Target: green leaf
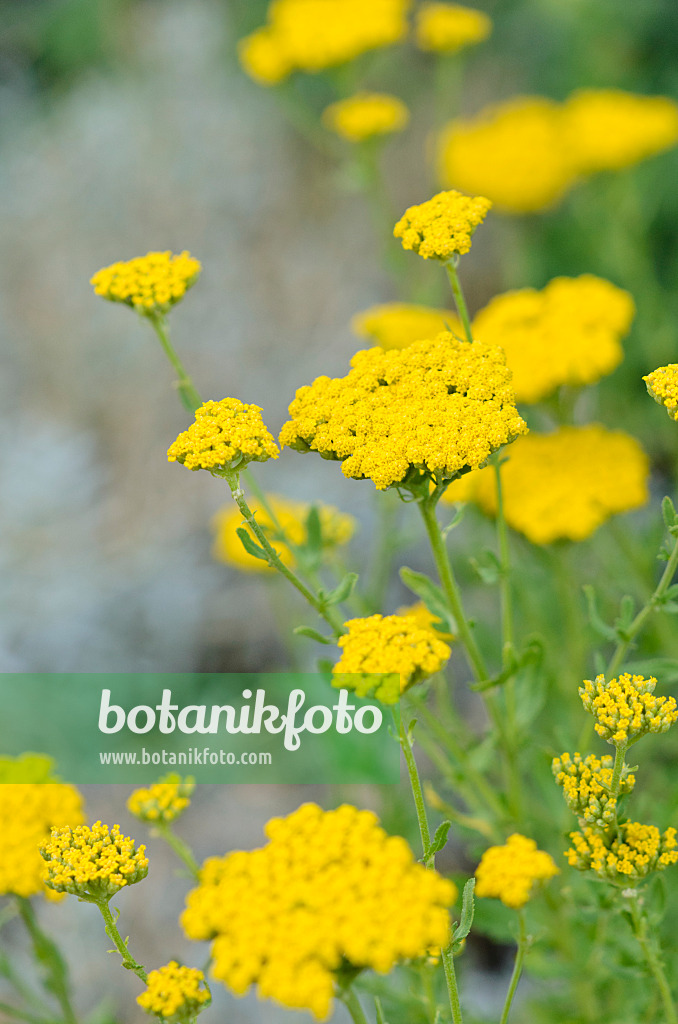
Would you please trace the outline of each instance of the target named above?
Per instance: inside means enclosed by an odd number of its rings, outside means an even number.
[[[313,505],[310,509],[307,516],[305,525],[307,538],[306,543],[306,547],[314,554],[320,553],[323,543],[322,526],[319,513],[317,506]]]
[[[488,549],[482,553],[481,559],[471,559],[470,563],[477,574],[483,582],[489,585],[493,585],[497,583],[501,577],[503,572],[501,564],[496,554],[492,551]]]
[[[236,532],[241,542],[247,553],[256,558],[264,561],[269,562],[269,558],[265,551],[255,542],[249,532],[243,527],[238,527]]]
[[[678,532],[678,514],[672,501],[669,496],[665,496],[662,501],[662,515],[666,526],[670,533],[674,535]]]
[[[424,852],[424,861],[427,862],[438,852],[443,849],[446,844],[448,834],[453,822],[446,820],[438,826],[434,836],[428,847]]]
[[[460,942],[467,937],[471,929],[473,921],[475,909],[474,898],[474,891],[476,879],[472,877],[466,883],[463,890],[462,899],[462,906],[459,924],[454,931],[453,938],[454,943]]]
[[[330,638],[323,635],[316,630],[310,627],[301,625],[293,629],[293,633],[296,635],[307,637],[317,642],[327,645],[334,645],[335,641],[334,638]]]
[[[620,605],[620,612],[614,623],[614,630],[618,639],[628,642],[631,638],[628,631],[634,618],[635,604],[633,597],[629,595],[625,595],[621,600]]]
[[[618,638],[617,630],[605,623],[598,612],[596,600],[595,591],[592,585],[588,584],[582,588],[586,597],[590,623],[593,629],[600,635],[606,639],[615,642]]]
[[[463,503],[459,507],[453,519],[441,532],[443,540],[447,539],[448,534],[460,524],[466,515],[467,507],[467,503]]]
[[[375,1008],[375,1012],[377,1024],[386,1024],[386,1020],[383,1011],[382,1005],[380,1000],[376,995],[374,998]]]
[[[405,586],[421,599],[431,613],[448,625],[451,632],[456,634],[457,628],[449,609],[443,592],[427,575],[403,566],[400,570],[400,577]]]
[[[349,572],[343,578],[337,586],[332,590],[328,592],[321,590],[319,595],[323,605],[330,606],[342,603],[349,598],[353,590],[359,577],[357,573]]]

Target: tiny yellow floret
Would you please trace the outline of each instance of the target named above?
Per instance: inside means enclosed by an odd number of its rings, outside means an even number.
[[[210,993],[204,985],[205,981],[204,973],[200,970],[179,965],[176,961],[171,961],[166,965],[148,973],[147,988],[137,999],[137,1003],[148,1013],[159,1017],[168,1024],[194,1018],[211,1000]]]
[[[643,377],[649,394],[657,403],[664,406],[671,419],[678,421],[678,362],[660,367],[651,373]]]
[[[418,47],[423,50],[443,54],[454,54],[465,48],[479,43],[488,38],[492,30],[492,20],[484,12],[457,4],[430,1],[421,4],[416,14],[415,29],[415,36]]]
[[[569,864],[582,871],[592,870],[600,877],[626,886],[631,883],[640,881],[654,871],[662,870],[678,861],[678,853],[675,828],[668,828],[662,835],[656,826],[627,821],[622,823],[612,832],[606,833],[587,826],[583,830],[570,833],[572,844],[565,854]]]
[[[562,786],[567,806],[584,822],[602,829],[615,823],[616,819],[617,798],[611,796],[610,791],[614,762],[614,758],[609,755],[598,758],[591,754],[584,758],[577,752],[571,757],[567,752],[553,759],[552,770],[558,785]],[[619,796],[629,793],[633,790],[635,783],[635,776],[624,766],[620,780]]]
[[[194,423],[178,437],[168,450],[168,462],[176,461],[194,471],[204,469],[213,472],[226,469],[240,469],[252,461],[262,462],[278,457],[279,450],[262,419],[260,406],[243,404],[239,399],[227,398],[220,401],[208,401],[196,410]]]
[[[128,799],[127,807],[131,814],[145,822],[164,824],[169,823],[177,819],[190,804],[190,797],[195,787],[193,779],[182,779],[178,774],[169,774],[147,789],[143,788],[135,790]]]
[[[409,122],[409,110],[401,100],[394,96],[382,93],[360,92],[350,97],[333,103],[324,110],[322,117],[323,122],[326,127],[349,142],[358,143],[376,136],[395,133],[403,130]]]
[[[492,897],[500,899],[506,906],[518,909],[524,906],[532,896],[537,883],[546,881],[558,874],[559,870],[551,856],[547,853],[538,849],[535,841],[517,833],[509,837],[505,845],[490,847],[483,855],[476,871],[475,895],[479,897]]]
[[[181,924],[190,939],[212,941],[213,975],[237,995],[244,995],[254,984],[261,999],[273,999],[282,1006],[309,1010],[317,1020],[326,1020],[332,1011],[337,972],[370,969],[386,975],[397,963],[426,956],[430,948],[448,945],[450,932],[449,908],[458,895],[454,884],[417,863],[405,839],[385,833],[374,813],[346,805],[328,812],[313,804],[304,804],[286,818],[274,818],[266,824],[267,845],[250,852],[238,851],[205,862],[198,887],[189,893]]]
[[[371,478],[380,491],[392,486],[412,486],[428,479],[444,482],[483,465],[493,452],[528,429],[515,408],[510,376],[502,350],[477,343],[469,344],[443,332],[434,339],[416,342],[401,350],[385,351],[379,347],[358,352],[351,361],[352,368],[345,378],[320,377],[310,386],[300,388],[289,409],[292,419],[283,426],[279,443],[302,452],[317,451],[323,458],[341,461],[344,475],[353,479]]]
[[[97,272],[90,280],[96,294],[111,301],[124,303],[146,316],[163,315],[182,299],[186,292],[195,282],[201,270],[201,264],[187,252],[176,254],[166,252],[150,252],[145,256],[125,262],[118,262]]]
[[[136,847],[132,839],[121,834],[118,824],[111,828],[99,821],[91,827],[84,825],[73,827],[67,826],[52,829],[51,838],[40,847],[40,852],[47,865],[46,885],[58,893],[70,893],[84,899],[107,900],[122,888],[140,882],[148,873],[148,860],[145,855],[145,846]]]
[[[456,255],[462,255],[470,251],[472,234],[483,221],[493,203],[482,196],[471,197],[453,190],[439,193],[424,203],[408,208],[394,227],[394,237],[400,238],[404,249],[414,251],[424,258],[448,262]]]
[[[349,620],[344,624],[348,632],[339,638],[338,644],[342,651],[341,659],[333,666],[333,686],[350,689],[360,697],[374,696],[384,703],[395,703],[404,691],[439,671],[449,658],[452,651],[431,626],[422,626],[419,615],[394,615],[384,616],[377,614],[369,617]]]
[[[596,423],[583,427],[563,427],[550,434],[541,435],[533,432],[515,442],[507,452],[508,460],[501,466],[504,516],[511,527],[524,535],[533,543],[542,545],[561,540],[583,541],[612,516],[641,507],[649,500],[649,460],[637,441],[622,431],[610,431]],[[443,497],[444,501],[475,501],[486,514],[495,515],[497,511],[496,477],[491,467],[472,474],[452,483]]]
[[[657,679],[626,673],[607,682],[603,674],[597,676],[595,681],[585,680],[579,692],[584,707],[596,719],[595,732],[612,745],[622,744],[627,745],[635,742],[647,733],[664,733],[678,718],[678,706],[674,697],[654,696]]]
[[[384,349],[401,349],[416,341],[435,337],[442,332],[447,331],[463,339],[463,328],[457,316],[453,311],[420,305],[394,302],[375,305],[355,315],[351,322],[351,329],[355,335],[368,340]]]

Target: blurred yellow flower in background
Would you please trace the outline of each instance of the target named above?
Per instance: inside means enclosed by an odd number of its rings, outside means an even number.
[[[359,337],[364,338],[385,349],[401,349],[415,341],[435,337],[445,330],[463,338],[463,329],[456,313],[450,310],[405,303],[393,302],[373,306],[355,315],[351,321],[351,330]]]
[[[492,30],[492,19],[483,12],[462,5],[440,2],[424,2],[416,12],[415,32],[416,43],[420,49],[443,54],[453,54],[464,48],[481,42],[488,38]]]
[[[322,120],[326,127],[349,142],[358,143],[376,136],[399,132],[405,128],[409,121],[409,109],[398,97],[383,93],[361,92],[332,104],[324,110]]]
[[[537,883],[546,881],[558,874],[559,870],[551,856],[547,853],[538,849],[535,841],[517,833],[509,837],[505,845],[490,847],[483,855],[476,871],[475,895],[479,897],[492,897],[500,899],[506,906],[517,909],[523,907],[533,895]]]

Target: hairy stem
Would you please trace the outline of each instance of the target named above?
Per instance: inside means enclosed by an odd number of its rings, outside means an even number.
[[[108,900],[98,900],[91,901],[96,903],[101,913],[104,920],[106,933],[113,941],[121,957],[123,967],[134,972],[145,984],[147,981],[147,975],[143,966],[138,963],[130,953],[126,943],[122,938],[116,926],[115,921],[111,912]]]

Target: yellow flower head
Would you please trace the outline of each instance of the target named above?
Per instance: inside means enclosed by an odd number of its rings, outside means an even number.
[[[461,342],[445,332],[434,339],[415,342],[403,350],[385,351],[379,347],[358,352],[351,361],[352,369],[345,378],[320,377],[310,386],[299,389],[289,409],[292,419],[282,428],[280,443],[304,452],[316,450],[324,458],[341,460],[343,475],[354,479],[371,478],[379,491],[394,485],[412,486],[428,477],[445,481],[483,464],[494,451],[527,430],[513,403],[513,393],[502,350],[481,344]]]
[[[654,677],[647,679],[641,676],[626,673],[606,682],[604,675],[598,675],[594,681],[585,680],[579,692],[583,705],[596,719],[595,732],[613,745],[634,743],[647,733],[664,733],[678,718],[678,705],[673,697],[653,696],[657,681]]]
[[[189,893],[181,924],[190,939],[212,940],[213,975],[239,996],[257,984],[259,998],[269,998],[286,1007],[308,1009],[318,1021],[328,1018],[332,1008],[336,972],[342,968],[370,968],[385,974],[403,960],[425,956],[431,946],[445,946],[449,940],[449,907],[457,896],[455,885],[417,863],[405,839],[386,835],[374,814],[345,805],[327,813],[315,804],[305,804],[286,818],[273,818],[266,826],[268,842],[263,848],[208,860],[203,867],[198,888]]]
[[[195,421],[186,431],[182,432],[168,450],[168,462],[177,461],[192,470],[205,469],[212,472],[227,469],[240,469],[252,461],[262,462],[278,457],[279,450],[261,417],[261,408],[255,405],[247,405],[236,399],[227,398],[217,402],[213,401],[205,402],[195,413]]]
[[[678,421],[678,363],[674,363],[659,368],[643,377],[650,395],[657,403],[665,407],[670,418]]]
[[[600,758],[590,755],[583,759],[578,752],[572,757],[566,752],[552,760],[552,768],[557,784],[562,786],[567,805],[577,816],[590,825],[604,828],[614,823],[616,819],[617,798],[612,797],[609,792],[612,777],[614,760],[612,756],[606,755]],[[635,776],[624,769],[620,782],[619,796],[630,793],[635,785]]]
[[[608,834],[587,826],[583,830],[570,833],[572,846],[565,854],[570,865],[582,871],[592,870],[601,877],[626,886],[630,882],[639,881],[654,871],[662,870],[678,861],[678,853],[675,828],[668,828],[662,835],[655,826],[628,821],[620,824],[618,828]]]
[[[51,836],[40,848],[40,852],[47,865],[46,885],[57,892],[73,894],[84,899],[107,899],[124,887],[140,881],[148,874],[148,860],[145,856],[145,846],[136,847],[133,840],[121,834],[117,824],[112,829],[98,821],[91,828],[82,824],[76,827],[66,826],[52,829]]]
[[[510,213],[529,213],[547,208],[559,201],[575,180],[563,141],[561,124],[562,114],[558,103],[539,97],[515,97],[502,103],[488,107],[473,117],[455,119],[442,129],[438,143],[438,173],[442,185],[488,196],[498,209]]]
[[[404,39],[407,33],[407,14],[412,0],[370,0],[369,5],[362,0],[272,0],[269,6],[267,24],[240,42],[239,54],[243,69],[262,85],[277,84],[294,70],[315,73],[353,59],[368,51],[391,45]]]
[[[385,703],[395,703],[406,689],[437,672],[449,660],[451,649],[431,626],[422,626],[419,617],[410,615],[394,615],[384,616],[377,614],[369,617],[353,619],[345,623],[348,632],[339,638],[338,643],[343,653],[333,669],[333,686],[354,690],[359,697],[373,696]]]
[[[217,512],[212,521],[214,536],[213,554],[216,559],[245,571],[269,573],[271,569],[267,563],[249,554],[245,549],[237,533],[238,528],[242,527],[250,532],[238,509],[229,505]],[[292,544],[302,546],[308,542],[307,519],[312,506],[306,503],[296,502],[274,495],[267,495],[267,501],[281,529]],[[349,542],[355,530],[356,522],[354,518],[329,505],[317,505],[321,534],[322,548],[330,549]],[[265,510],[256,501],[249,504],[260,526],[267,535],[284,563],[293,568],[295,560],[290,548],[279,539],[278,529]]]
[[[456,191],[440,192],[424,203],[408,208],[394,227],[394,237],[400,238],[404,249],[414,251],[427,260],[431,258],[446,262],[456,255],[462,255],[470,251],[472,234],[482,222],[493,203],[482,196],[470,197]]]
[[[517,402],[538,402],[562,385],[589,385],[616,368],[624,356],[620,341],[629,331],[635,310],[632,296],[607,281],[588,274],[575,278],[556,277],[541,292],[531,288],[512,291],[496,297],[475,316],[472,330],[475,338],[504,348],[508,365],[513,374],[513,384]]]
[[[13,894],[27,898],[39,893],[53,895],[45,887],[45,866],[40,856],[39,846],[49,838],[51,827],[68,824],[78,825],[84,821],[82,795],[71,785],[52,782],[52,759],[28,754],[16,759],[0,758],[0,895]],[[13,778],[34,779],[34,782],[12,783]]]
[[[401,349],[415,341],[435,337],[443,331],[447,331],[459,337],[463,337],[463,329],[455,312],[418,305],[394,302],[376,305],[354,316],[351,322],[351,330],[359,337],[364,338],[385,349]]]
[[[502,467],[502,486],[504,511],[508,524],[536,544],[547,544],[560,540],[583,541],[612,516],[640,507],[648,501],[649,461],[637,441],[622,431],[609,431],[596,423],[583,427],[563,427],[548,435],[531,433],[515,442],[507,452],[508,459]],[[447,502],[474,500],[487,514],[494,515],[497,509],[495,472],[490,468],[468,476],[450,486],[444,497]]]
[[[201,264],[186,251],[178,255],[167,252],[150,252],[145,256],[125,262],[118,262],[97,272],[90,280],[96,294],[111,301],[125,303],[144,315],[166,314],[174,304],[182,299],[186,292],[195,282],[201,270]]]
[[[143,821],[151,823],[168,823],[177,819],[190,804],[190,797],[195,787],[193,779],[182,779],[178,774],[169,774],[148,789],[137,789],[128,798],[127,807],[131,814]]]
[[[536,883],[545,882],[559,873],[559,869],[549,854],[538,849],[535,841],[516,833],[509,837],[505,845],[490,847],[483,855],[476,871],[476,881],[475,894],[479,897],[492,897],[500,899],[506,906],[517,909],[523,907],[532,896]]]
[[[430,1],[422,4],[417,12],[415,25],[416,41],[420,49],[440,53],[453,54],[464,48],[481,42],[488,38],[492,30],[492,20],[483,12],[457,4]]]
[[[428,608],[422,600],[412,605],[400,607],[397,611],[398,616],[407,616],[415,620],[421,628],[431,630],[440,639],[450,641],[454,639],[453,635],[446,631],[446,627],[441,619],[428,609]]]
[[[137,998],[137,1002],[147,1013],[158,1016],[169,1024],[195,1017],[211,1000],[209,992],[204,986],[204,973],[197,969],[179,965],[176,961],[170,961],[167,965],[148,973],[146,990]]]
[[[565,143],[575,170],[582,174],[621,169],[639,162],[678,144],[678,103],[668,97],[639,95],[611,89],[582,89],[572,94],[564,104],[563,112]]]
[[[332,104],[323,111],[323,122],[328,129],[350,142],[357,143],[376,136],[394,133],[404,130],[409,121],[409,111],[406,105],[395,96],[379,93],[362,92]]]

